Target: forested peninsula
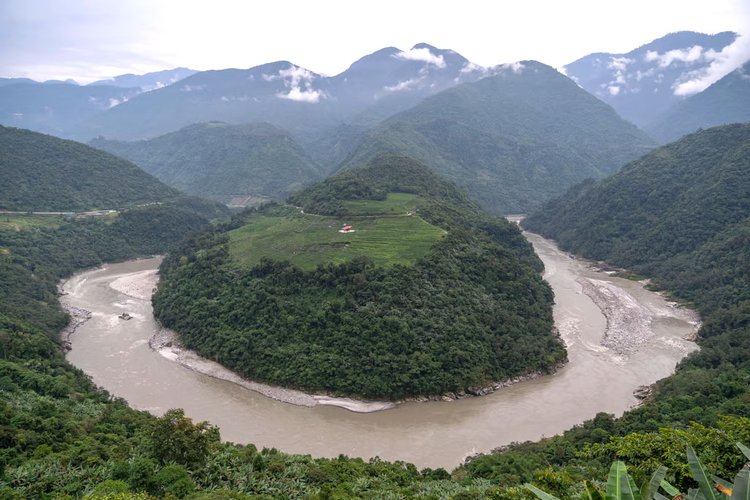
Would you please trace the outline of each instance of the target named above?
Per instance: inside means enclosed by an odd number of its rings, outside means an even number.
[[[363,168],[348,170],[291,197],[291,206],[272,205],[237,216],[230,224],[189,238],[167,257],[161,267],[162,280],[153,300],[156,315],[164,325],[177,331],[185,345],[251,379],[311,391],[368,398],[395,399],[468,391],[481,394],[494,382],[530,373],[549,372],[566,359],[564,345],[554,332],[551,310],[553,297],[550,288],[541,278],[542,264],[514,224],[485,214],[450,184],[436,177],[424,166],[406,157],[380,156]]]

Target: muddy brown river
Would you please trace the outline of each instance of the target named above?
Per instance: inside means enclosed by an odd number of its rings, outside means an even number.
[[[148,298],[159,259],[145,259],[110,265],[77,274],[64,284],[63,305],[89,310],[92,316],[71,335],[72,348],[66,359],[90,375],[95,383],[138,408],[157,414],[179,407],[195,420],[207,420],[220,427],[223,440],[277,448],[286,452],[329,457],[343,455],[410,461],[420,467],[455,468],[466,456],[516,441],[534,440],[556,434],[594,416],[598,412],[620,414],[637,403],[633,390],[671,374],[677,362],[697,347],[687,339],[697,330],[697,316],[644,289],[639,283],[609,276],[558,250],[553,242],[532,234],[526,234],[546,266],[544,276],[555,292],[554,320],[568,348],[569,363],[554,374],[504,388],[488,396],[445,402],[404,403],[394,408],[371,413],[356,413],[333,406],[304,407],[277,401],[229,382],[198,373],[150,349],[148,340],[159,331]],[[124,311],[133,317],[128,320],[118,318]]]

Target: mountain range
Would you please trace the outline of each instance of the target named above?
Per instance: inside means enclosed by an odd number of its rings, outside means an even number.
[[[626,53],[596,53],[590,54],[564,66],[565,73],[589,92],[612,106],[623,117],[641,127],[645,127],[656,120],[672,106],[680,102],[687,96],[696,92],[692,86],[695,80],[708,69],[710,65],[725,56],[721,54],[737,40],[738,34],[731,32],[724,32],[713,35],[684,31],[669,34]]]
[[[702,92],[691,96],[673,106],[656,121],[645,129],[650,135],[661,142],[667,142],[675,140],[686,134],[705,128],[726,124],[750,122],[750,61],[743,65],[714,83]]]
[[[358,167],[383,152],[408,156],[418,160],[463,188],[486,209],[498,213],[526,212],[573,184],[589,177],[603,177],[626,162],[642,155],[655,145],[647,135],[618,116],[612,108],[590,95],[556,70],[539,62],[526,61],[504,67],[494,75],[475,82],[458,85],[426,99],[412,108],[390,117],[372,130],[344,164],[344,168]]]
[[[221,121],[231,124],[266,122],[288,130],[316,162],[333,168],[354,151],[366,132],[394,114],[410,108],[427,97],[461,83],[471,82],[502,72],[506,64],[489,68],[478,66],[456,52],[421,43],[407,50],[387,47],[360,58],[341,74],[328,77],[283,60],[246,69],[229,69],[197,72],[183,67],[141,75],[127,74],[81,86],[73,82],[50,81],[42,83],[20,78],[0,79],[0,123],[86,141],[98,136],[122,140],[138,140],[157,137],[195,123]],[[673,140],[677,134],[722,123],[708,116],[686,120],[693,127],[667,132],[671,113],[690,113],[698,81],[737,51],[738,35],[729,31],[710,35],[677,31],[625,53],[592,53],[564,66],[563,72],[590,93],[609,104],[622,116],[662,140]],[[714,103],[731,103],[731,98],[718,96],[708,99]],[[730,119],[743,117],[729,110],[716,113]],[[720,94],[724,91],[721,85],[710,92]]]

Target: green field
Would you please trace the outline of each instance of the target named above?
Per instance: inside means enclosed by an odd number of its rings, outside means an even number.
[[[357,200],[343,201],[342,204],[349,215],[403,215],[415,211],[420,198],[412,194],[402,193],[389,193],[386,200],[382,201],[372,200]]]
[[[58,228],[64,221],[63,217],[58,215],[36,215],[14,214],[0,214],[0,231],[19,231],[31,228],[40,227]]]
[[[433,244],[444,235],[445,231],[428,223],[416,215],[407,215],[416,205],[417,198],[412,195],[389,195],[389,200],[381,201],[347,202],[347,209],[351,208],[357,215],[346,217],[323,216],[298,213],[284,216],[262,215],[253,216],[246,225],[229,232],[230,238],[229,250],[231,258],[240,265],[250,267],[258,263],[263,256],[278,260],[288,260],[303,269],[310,270],[323,263],[343,263],[357,256],[367,256],[378,265],[387,266],[397,264],[410,265],[426,254]],[[352,225],[355,232],[345,233],[338,232],[345,225]]]

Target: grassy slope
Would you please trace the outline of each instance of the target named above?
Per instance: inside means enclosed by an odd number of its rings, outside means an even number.
[[[416,196],[392,192],[385,201],[365,201],[349,202],[347,208],[352,209],[356,216],[335,217],[306,214],[285,210],[274,216],[256,215],[250,218],[245,225],[230,232],[229,252],[232,259],[244,267],[253,267],[263,258],[285,259],[305,270],[313,270],[316,266],[326,263],[340,264],[359,256],[366,256],[379,266],[411,265],[424,256],[445,231],[425,221],[417,215],[408,215],[407,206],[416,206]],[[353,232],[340,234],[339,229],[345,225],[353,225]]]

